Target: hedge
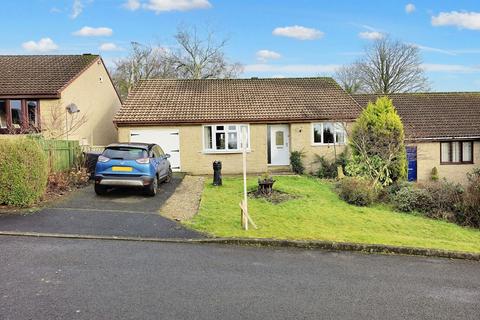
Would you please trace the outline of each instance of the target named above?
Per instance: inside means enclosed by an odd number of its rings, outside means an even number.
[[[9,139],[0,141],[0,204],[23,207],[30,206],[36,202],[42,197],[46,190],[48,173],[48,164],[47,159],[42,149],[37,142],[31,139],[20,138],[22,139]]]

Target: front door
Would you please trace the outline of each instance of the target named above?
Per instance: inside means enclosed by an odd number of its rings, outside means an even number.
[[[416,181],[417,179],[417,147],[415,146],[407,146],[406,149],[407,158],[408,166],[408,181]]]
[[[290,165],[289,134],[289,125],[285,125],[269,125],[269,165]]]

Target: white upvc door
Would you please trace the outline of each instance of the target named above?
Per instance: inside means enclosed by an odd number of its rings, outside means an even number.
[[[290,137],[289,132],[289,125],[280,124],[282,125],[270,125],[270,165],[290,165],[290,154],[289,141]]]
[[[169,160],[173,171],[180,171],[180,151],[179,132],[179,128],[164,128],[160,129],[150,129],[132,130],[130,133],[130,142],[153,143],[157,144],[163,149],[165,153],[170,154]]]

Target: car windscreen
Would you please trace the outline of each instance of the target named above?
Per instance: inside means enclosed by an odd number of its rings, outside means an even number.
[[[103,156],[104,156],[111,159],[126,160],[134,160],[148,157],[148,153],[145,149],[130,147],[116,147],[112,148],[108,148],[103,152]]]

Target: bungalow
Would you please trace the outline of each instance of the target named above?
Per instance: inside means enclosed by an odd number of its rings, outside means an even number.
[[[248,134],[248,169],[250,173],[272,172],[290,170],[290,152],[303,151],[305,155],[304,162],[308,172],[316,170],[316,155],[332,158],[344,150],[349,129],[367,103],[376,99],[376,95],[348,95],[332,78],[306,78],[260,79],[247,79],[201,80],[143,80],[133,89],[113,121],[117,125],[119,142],[145,142],[158,143],[170,154],[173,170],[196,174],[208,174],[212,172],[212,161],[222,160],[224,173],[235,174],[242,172],[240,131],[246,127]],[[430,178],[432,169],[436,166],[440,176],[461,183],[466,182],[466,175],[480,160],[480,93],[428,93],[424,94],[390,94],[405,127],[410,180],[426,181]]]
[[[404,125],[406,137],[407,153],[409,165],[409,180],[428,181],[431,176],[432,168],[437,168],[440,177],[454,182],[463,183],[467,181],[467,173],[480,163],[480,93],[452,92],[450,93],[402,93],[389,95]],[[352,96],[363,107],[367,105],[369,101],[375,101],[378,95],[358,94]]]
[[[107,70],[102,60],[98,55],[85,54],[83,55],[34,55],[30,56],[16,55],[0,56],[0,135],[32,133],[39,132],[48,137],[56,137],[79,141],[83,144],[96,145],[103,145],[116,141],[117,137],[116,129],[112,122],[112,118],[121,105],[121,101],[113,85]]]
[[[222,161],[224,174],[240,174],[242,169],[241,140],[241,129],[246,127],[248,139],[248,169],[250,173],[290,170],[290,152],[296,150],[305,152],[305,161],[308,170],[314,170],[315,154],[332,157],[344,149],[346,141],[346,127],[356,119],[361,109],[357,103],[331,78],[260,79],[247,79],[171,80],[158,79],[141,81],[131,92],[120,110],[115,116],[114,121],[118,128],[119,142],[142,142],[159,143],[171,156],[172,169],[193,174],[208,174],[212,172],[212,161],[217,160]]]

